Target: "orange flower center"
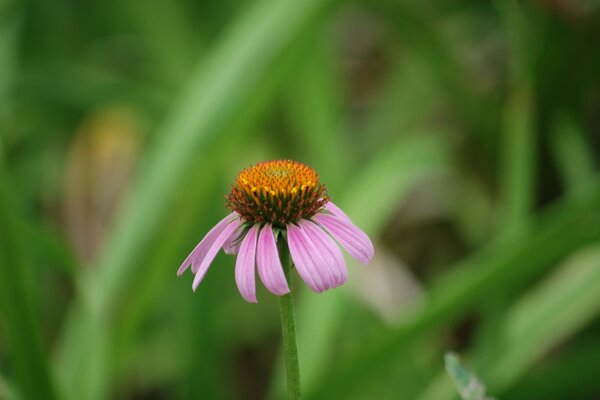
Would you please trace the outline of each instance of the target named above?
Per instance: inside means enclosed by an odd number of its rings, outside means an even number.
[[[302,218],[309,218],[316,214],[329,200],[325,186],[319,183],[318,174],[311,168],[301,163],[290,160],[278,160],[259,163],[240,172],[227,199],[226,206],[241,215],[245,221],[256,223],[270,223],[282,227],[291,222],[296,222]]]

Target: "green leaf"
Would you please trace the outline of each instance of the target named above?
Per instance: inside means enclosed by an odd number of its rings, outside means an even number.
[[[444,357],[446,370],[454,382],[460,395],[463,400],[493,400],[486,396],[486,391],[485,386],[475,374],[467,369],[461,362],[456,354],[452,353],[446,353]]]
[[[506,398],[517,398],[519,394],[526,392],[530,398],[545,399],[592,398],[597,391],[598,385],[597,365],[600,358],[600,345],[594,332],[588,335],[582,335],[556,351],[533,369],[529,371],[502,395]]]
[[[502,215],[500,219],[502,234],[509,234],[519,227],[533,209],[535,200],[536,162],[536,137],[533,122],[534,115],[532,95],[530,89],[517,87],[514,91],[505,106],[502,134],[502,185],[504,200]]]
[[[585,133],[577,120],[567,114],[560,114],[554,118],[553,129],[551,133],[551,148],[555,164],[563,184],[568,190],[579,190],[589,181],[593,179],[595,169],[592,148],[585,138]]]
[[[488,376],[488,383],[495,388],[506,389],[528,370],[531,365],[556,346],[577,332],[600,314],[600,245],[594,245],[576,253],[548,276],[536,287],[520,299],[511,309],[502,325],[498,352]]]
[[[27,247],[20,234],[18,219],[21,215],[14,202],[11,186],[6,175],[6,169],[0,147],[0,302],[1,314],[8,337],[10,359],[14,366],[15,380],[21,393],[26,400],[46,399],[50,400],[56,397],[40,335],[40,329],[34,309],[28,274],[32,274],[32,267],[28,262],[26,255]]]
[[[519,227],[533,209],[535,202],[535,198],[537,167],[537,137],[535,123],[535,93],[533,85],[533,69],[529,58],[530,54],[531,40],[526,28],[526,23],[520,5],[513,1],[499,1],[497,3],[509,40],[509,73],[512,79],[508,96],[504,104],[501,134],[501,182],[503,194],[503,207],[500,223],[501,234],[510,234]]]

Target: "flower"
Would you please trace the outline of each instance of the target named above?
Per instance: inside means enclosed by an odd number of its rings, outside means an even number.
[[[221,248],[228,254],[237,254],[235,273],[236,284],[243,298],[249,302],[256,302],[255,269],[266,288],[275,295],[284,295],[290,291],[282,266],[277,246],[277,238],[280,234],[286,240],[294,266],[305,283],[314,291],[319,293],[341,285],[347,280],[347,271],[343,255],[336,241],[354,258],[367,266],[374,253],[374,248],[368,236],[351,222],[349,217],[329,200],[325,186],[320,183],[318,175],[313,169],[299,162],[288,160],[279,160],[259,163],[240,172],[227,198],[226,206],[233,211],[211,229],[183,262],[178,271],[180,277],[190,265],[194,274],[193,287],[194,292],[205,275],[210,265]]]

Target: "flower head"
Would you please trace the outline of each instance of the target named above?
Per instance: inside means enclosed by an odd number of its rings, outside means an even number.
[[[284,227],[290,223],[296,223],[303,219],[309,219],[317,213],[329,200],[325,187],[319,183],[319,177],[313,169],[301,163],[288,160],[263,162],[242,171],[238,176],[227,199],[227,207],[236,212],[245,220],[249,222],[263,224],[269,223],[275,226]]]
[[[374,254],[373,246],[366,234],[352,223],[348,216],[330,201],[325,186],[320,183],[318,175],[313,169],[301,163],[289,160],[280,160],[259,163],[240,172],[227,198],[226,206],[233,211],[217,224],[202,240],[184,261],[178,271],[179,276],[191,265],[194,274],[193,289],[197,288],[221,247],[227,254],[237,254],[235,273],[236,282],[242,296],[249,302],[256,302],[255,269],[266,288],[275,295],[283,295],[290,291],[283,271],[277,246],[277,233],[286,240],[293,263],[300,276],[313,291],[320,292],[339,286],[347,280],[347,271],[343,255],[336,241],[354,258],[366,265]]]

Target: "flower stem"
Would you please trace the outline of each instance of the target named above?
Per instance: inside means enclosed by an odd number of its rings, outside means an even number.
[[[288,399],[293,400],[297,400],[301,398],[299,362],[296,340],[296,329],[294,303],[292,291],[280,297],[280,311],[283,341],[287,373]],[[291,272],[292,266],[286,241],[281,235],[278,242],[280,258],[287,281],[291,289]]]

